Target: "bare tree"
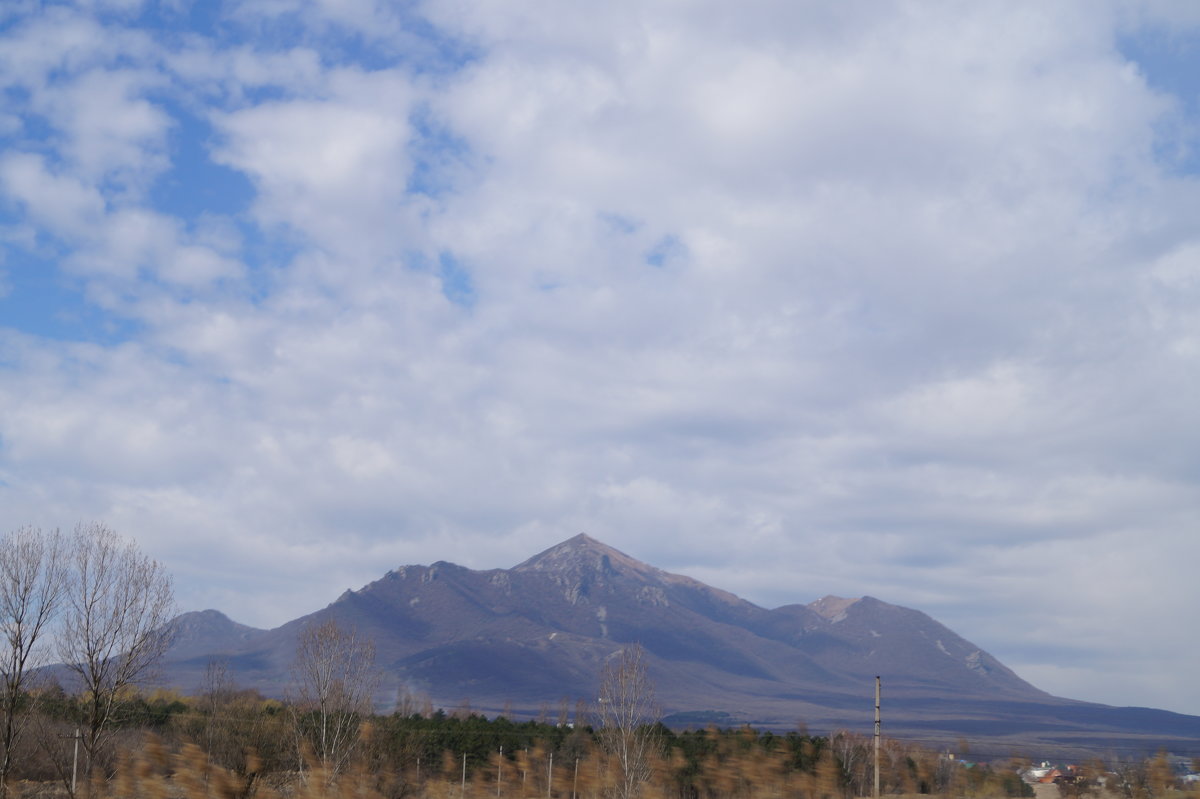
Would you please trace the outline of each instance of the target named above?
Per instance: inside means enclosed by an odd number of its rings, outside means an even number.
[[[68,560],[71,571],[66,594],[59,654],[66,667],[75,673],[82,689],[80,716],[85,763],[84,773],[90,775],[98,762],[118,700],[126,689],[150,677],[170,642],[169,622],[174,608],[172,581],[158,562],[142,554],[134,542],[125,540],[102,523],[79,524],[75,529]]]
[[[397,690],[393,714],[401,718],[407,718],[421,715],[422,706],[424,698],[421,694],[415,692],[407,685],[401,685]]]
[[[596,713],[599,721],[599,737],[602,747],[616,760],[619,781],[615,789],[616,799],[634,799],[650,776],[652,769],[651,757],[658,751],[658,740],[653,726],[660,718],[654,699],[654,687],[648,676],[644,649],[638,644],[622,650],[607,663],[601,675]]]
[[[212,757],[217,730],[218,716],[231,701],[233,690],[226,660],[213,658],[207,663],[201,685],[200,702],[204,720],[203,738],[205,751]]]
[[[373,641],[359,637],[355,632],[342,630],[333,619],[319,625],[307,627],[300,634],[293,676],[296,693],[294,704],[299,739],[310,747],[328,776],[333,777],[345,766],[357,742],[361,719],[372,711],[373,698],[378,682],[374,664],[375,650]]]
[[[264,774],[284,770],[291,767],[290,725],[282,715],[271,712],[272,703],[252,689],[239,689],[231,679],[227,662],[216,658],[207,664],[193,711],[178,718],[177,728],[186,740],[198,745],[207,756],[204,760],[203,771],[206,783],[222,770],[237,777],[237,794],[244,798],[255,793]]]
[[[41,663],[45,634],[58,608],[64,589],[64,566],[61,556],[61,537],[57,530],[47,533],[32,527],[22,527],[0,540],[0,626],[4,627],[3,648],[0,652],[0,779],[0,799],[6,798],[13,751],[21,736],[31,715],[33,695],[29,690],[35,669]]]
[[[829,740],[829,745],[842,769],[844,783],[855,796],[865,796],[871,793],[872,771],[871,744],[863,736],[843,730],[834,733]]]

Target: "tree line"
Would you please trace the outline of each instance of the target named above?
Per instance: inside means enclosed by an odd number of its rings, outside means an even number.
[[[223,797],[230,799],[282,799],[299,795],[369,799],[633,799],[847,799],[870,794],[870,738],[844,733],[823,737],[796,731],[778,734],[745,728],[674,731],[657,722],[635,728],[646,746],[645,770],[630,781],[620,753],[594,718],[568,723],[488,717],[467,711],[375,714],[359,718],[352,753],[337,764],[323,762],[296,727],[299,709],[247,689],[226,688],[189,697],[166,691],[127,694],[113,724],[114,757],[108,770],[97,770],[79,790],[90,796],[141,799],[152,796]],[[980,765],[969,768],[932,751],[890,740],[884,745],[884,793],[994,797],[1027,796],[1030,792],[1011,768]],[[58,781],[61,767],[42,749],[29,749],[34,758],[24,763],[17,776],[34,781]],[[58,691],[41,699],[39,714],[70,724],[79,698]]]

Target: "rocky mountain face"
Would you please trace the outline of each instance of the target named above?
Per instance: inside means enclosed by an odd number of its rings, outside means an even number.
[[[480,712],[534,715],[547,708],[593,699],[603,662],[624,646],[639,642],[646,650],[659,705],[678,722],[703,718],[789,729],[802,722],[815,730],[871,730],[874,676],[883,678],[888,733],[932,742],[966,737],[996,742],[1069,740],[1089,746],[1101,741],[1200,740],[1200,718],[1147,710],[1116,709],[1052,697],[1024,681],[995,658],[922,613],[870,598],[825,597],[810,604],[765,609],[695,580],[656,569],[582,534],[507,570],[474,571],[445,562],[397,569],[357,591],[348,591],[327,608],[269,631],[237,625],[215,611],[185,614],[175,621],[177,638],[165,664],[169,683],[192,690],[211,659],[223,659],[236,682],[274,696],[284,692],[300,629],[332,619],[376,641],[377,662],[385,676],[384,706],[401,693],[427,697],[437,706],[453,708],[465,703]]]

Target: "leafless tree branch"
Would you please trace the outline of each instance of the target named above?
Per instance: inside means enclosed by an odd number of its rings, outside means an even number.
[[[85,756],[85,773],[90,774],[97,763],[116,704],[125,689],[147,679],[170,643],[169,621],[174,613],[173,582],[158,562],[141,553],[134,541],[126,541],[101,522],[77,525],[69,554],[70,577],[65,599],[63,624],[58,656],[78,678],[84,699],[81,712],[82,740]]]
[[[24,731],[32,711],[30,687],[37,667],[43,665],[44,639],[61,601],[65,585],[65,569],[62,557],[62,540],[57,530],[47,533],[32,527],[22,527],[0,540],[0,625],[4,627],[3,648],[0,652],[0,780],[0,799],[7,797],[8,779],[11,770],[13,749]]]
[[[341,629],[334,620],[306,628],[300,634],[296,659],[293,668],[293,680],[296,693],[295,706],[298,737],[311,748],[327,775],[336,775],[347,762],[357,741],[361,718],[371,713],[374,694],[378,684],[374,642],[360,637],[355,632]]]
[[[645,651],[639,644],[622,649],[605,667],[602,673],[596,711],[599,722],[599,736],[602,746],[615,759],[618,769],[618,782],[615,789],[616,799],[635,799],[651,774],[653,754],[657,751],[658,743],[653,727],[660,715],[654,701],[654,686],[648,676]]]

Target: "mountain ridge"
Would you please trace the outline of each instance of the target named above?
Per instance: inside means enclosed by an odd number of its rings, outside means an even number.
[[[443,561],[398,567],[358,589],[346,591],[327,607],[267,631],[244,626],[213,610],[184,615],[176,620],[180,634],[164,665],[173,686],[196,687],[206,662],[225,658],[236,681],[270,695],[283,694],[298,634],[306,625],[332,620],[376,641],[377,663],[388,678],[380,701],[419,693],[447,709],[466,703],[483,712],[533,716],[565,698],[588,700],[594,693],[603,663],[624,645],[642,644],[661,705],[667,713],[723,712],[734,722],[786,729],[802,718],[811,729],[869,728],[871,682],[883,675],[892,732],[951,740],[965,733],[990,740],[1073,741],[1144,743],[1154,717],[1176,737],[1200,746],[1200,719],[1161,711],[1135,714],[1050,695],[1025,681],[996,658],[922,612],[869,597],[828,597],[767,609],[692,578],[660,570],[581,533],[506,569],[474,570]]]

